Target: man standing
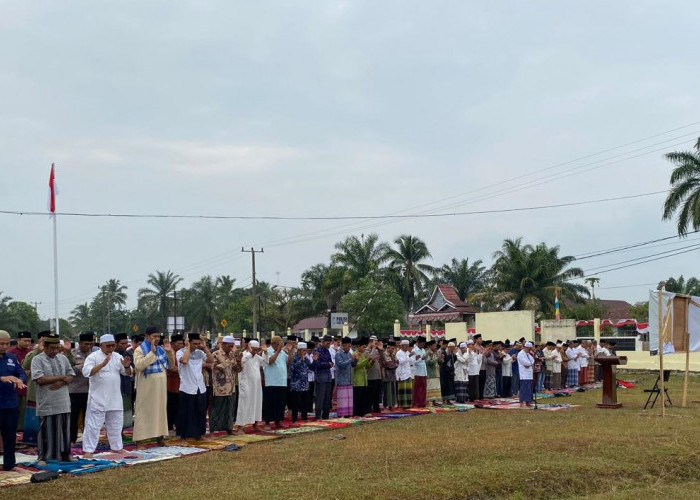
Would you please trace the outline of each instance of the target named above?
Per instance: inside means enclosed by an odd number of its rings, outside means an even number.
[[[427,357],[424,347],[426,338],[421,336],[416,340],[416,344],[412,351],[416,361],[414,367],[413,396],[413,407],[425,407],[427,404],[427,369],[425,361]]]
[[[353,389],[353,372],[352,368],[356,363],[352,353],[351,354],[352,341],[348,336],[341,339],[341,348],[336,354],[336,385],[337,407],[337,413],[339,417],[348,417],[352,416],[354,408]]]
[[[580,354],[577,349],[578,340],[571,340],[566,351],[566,355],[568,359],[566,385],[571,388],[578,386],[578,380],[579,364],[578,359]]]
[[[413,383],[412,374],[412,368],[416,362],[414,353],[409,352],[410,343],[406,338],[400,341],[400,349],[397,353],[396,357],[397,365],[396,373],[397,385],[397,397],[398,405],[403,408],[410,408],[412,404]]]
[[[438,349],[438,345],[434,339],[426,343],[427,349],[426,369],[427,375],[427,387],[426,398],[428,403],[432,406],[437,406],[441,405],[443,401],[442,397],[440,373],[440,367],[444,363],[444,359]],[[445,401],[450,404],[450,399]]]
[[[17,335],[17,346],[10,348],[7,352],[14,355],[21,366],[25,358],[32,350],[32,334],[28,331],[20,331]],[[25,411],[27,400],[27,388],[25,385],[25,388],[16,390],[19,400],[19,413],[17,427],[18,432],[23,430],[23,426],[25,415]],[[27,375],[25,371],[25,376]]]
[[[235,340],[232,336],[228,335],[223,337],[220,348],[213,353],[213,402],[210,420],[210,432],[223,431],[232,434],[232,428],[235,417],[235,375],[238,365],[235,352]]]
[[[326,334],[320,344],[314,350],[312,356],[313,360],[310,367],[314,373],[315,385],[315,413],[316,419],[329,419],[331,404],[331,385],[332,379],[330,369],[334,366],[329,349],[333,338]]]
[[[482,351],[479,350],[475,341],[470,340],[467,342],[468,352],[467,362],[468,378],[468,391],[469,399],[471,402],[481,399],[481,367],[483,363],[483,356]]]
[[[120,374],[120,388],[122,399],[123,418],[122,429],[133,427],[133,402],[132,398],[133,388],[133,354],[128,352],[128,338],[126,333],[118,333],[114,335],[116,346],[114,351],[129,362],[129,368],[128,373]]]
[[[32,351],[23,359],[22,366],[28,379],[27,390],[27,400],[23,425],[23,432],[22,443],[37,446],[37,435],[39,427],[39,420],[36,411],[36,384],[31,376],[31,363],[34,357],[44,351],[44,337],[52,332],[48,331],[40,331],[37,336],[38,340],[36,345]]]
[[[519,368],[520,385],[519,390],[519,400],[521,408],[530,407],[533,400],[533,377],[534,373],[533,371],[535,359],[532,353],[533,345],[531,342],[525,342],[523,349],[519,352],[517,357]]]
[[[70,456],[71,448],[70,430],[71,414],[71,404],[68,386],[73,379],[75,373],[68,360],[65,356],[59,355],[60,341],[58,334],[52,333],[44,337],[44,351],[33,358],[31,362],[31,370],[32,378],[36,383],[37,412],[40,421],[38,436],[38,465],[46,465],[46,460],[76,461]]]
[[[180,376],[180,390],[178,400],[178,406],[177,435],[184,439],[192,439],[199,440],[206,432],[207,391],[202,370],[204,362],[213,363],[213,356],[209,350],[207,341],[202,341],[199,333],[189,333],[184,348],[177,351],[176,356],[178,369]]]
[[[310,363],[306,356],[306,352],[308,347],[305,342],[299,342],[297,350],[293,354],[289,354],[292,359],[290,370],[290,397],[289,406],[291,410],[293,423],[297,421],[300,412],[302,421],[308,420],[308,400],[309,388],[308,375]]]
[[[156,437],[158,445],[163,446],[164,442],[163,436],[168,436],[167,417],[167,391],[166,370],[170,367],[175,365],[175,358],[169,341],[165,341],[163,346],[158,345],[161,337],[158,327],[151,326],[146,329],[144,341],[134,351],[134,368],[136,372],[135,381],[136,386],[135,417],[133,436],[134,443]],[[139,442],[138,449],[142,448],[143,444]]]
[[[111,451],[118,453],[123,453],[122,433],[123,425],[123,400],[114,396],[121,393],[121,377],[131,375],[131,359],[123,357],[114,351],[116,347],[115,337],[110,334],[100,336],[99,350],[88,355],[83,364],[83,375],[90,380],[87,409],[86,413],[82,446],[85,458],[91,458],[98,444],[100,432],[104,425],[106,429]]]
[[[15,355],[9,352],[10,336],[8,332],[0,329],[0,431],[3,447],[3,470],[8,471],[14,469],[16,463],[15,458],[16,434],[18,424],[19,406],[18,390],[26,390],[26,375]]]
[[[384,410],[388,409],[392,410],[396,408],[397,402],[396,372],[398,365],[396,358],[396,342],[392,340],[388,340],[386,348],[381,357],[383,383],[384,405]]]
[[[247,342],[247,349],[238,356],[241,369],[239,376],[239,399],[236,420],[236,428],[235,433],[240,434],[245,433],[241,428],[253,423],[257,427],[262,420],[262,405],[263,399],[260,373],[264,362],[260,354],[260,345],[258,341],[252,339]]]
[[[577,351],[579,355],[578,359],[579,363],[579,368],[578,385],[584,385],[588,383],[588,377],[589,355],[587,342],[584,342],[577,346]]]
[[[78,347],[72,350],[72,354],[75,362],[73,366],[75,372],[75,376],[69,387],[71,415],[70,426],[70,437],[72,444],[77,441],[79,423],[81,419],[84,423],[87,406],[89,387],[89,381],[87,377],[83,376],[82,369],[84,361],[91,352],[95,342],[94,332],[90,331],[80,334]]]
[[[168,368],[166,372],[167,401],[166,405],[167,409],[167,418],[168,430],[175,430],[178,417],[178,405],[180,386],[180,377],[176,359],[174,365]],[[175,334],[171,336],[171,348],[175,354],[184,347],[184,334]]]
[[[363,417],[371,412],[371,404],[368,391],[368,383],[367,374],[368,368],[374,364],[374,360],[367,357],[367,348],[369,341],[366,337],[356,341],[356,345],[357,349],[353,356],[355,363],[353,367],[353,415]]]
[[[266,424],[266,430],[269,430],[270,422],[274,422],[277,428],[281,428],[286,404],[287,380],[288,365],[292,360],[288,354],[289,346],[285,347],[280,336],[275,335],[271,337],[270,345],[263,355],[264,365],[265,386],[263,390],[263,419]]]
[[[384,348],[383,343],[374,335],[369,338],[369,346],[366,352],[368,358],[374,362],[367,368],[367,394],[369,411],[376,413],[380,412],[380,408],[382,388],[382,373],[380,361],[383,354]]]

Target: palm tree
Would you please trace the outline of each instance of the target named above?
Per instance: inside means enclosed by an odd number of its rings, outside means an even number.
[[[404,234],[394,240],[397,248],[389,248],[386,255],[389,262],[389,266],[396,274],[398,278],[398,285],[397,290],[402,298],[407,312],[412,312],[416,297],[422,295],[429,278],[426,273],[434,273],[433,266],[420,262],[431,257],[426,244],[418,237]]]
[[[92,319],[90,307],[88,303],[84,303],[76,306],[71,312],[69,319],[72,325],[77,331],[84,332],[91,329],[91,325]]]
[[[453,258],[450,265],[445,264],[440,268],[436,270],[436,276],[440,282],[453,285],[457,291],[460,298],[465,301],[468,301],[469,296],[478,291],[482,290],[486,283],[486,267],[482,265],[482,260],[477,260],[470,264],[468,258],[459,260]]]
[[[501,250],[494,253],[495,263],[492,267],[496,301],[510,310],[534,310],[550,316],[554,313],[554,305],[555,289],[559,289],[562,296],[578,302],[591,294],[584,285],[571,283],[571,279],[584,276],[580,268],[568,266],[576,259],[572,256],[559,257],[559,246],[549,248],[543,243],[536,246],[522,244],[522,237],[515,240],[505,239]]]
[[[215,325],[217,324],[218,312],[216,304],[217,294],[217,288],[214,279],[208,275],[203,277],[198,281],[193,284],[186,295],[187,299],[184,306],[190,323],[193,327],[201,331],[205,330],[214,331]]]
[[[689,227],[694,231],[700,230],[700,137],[694,147],[695,151],[670,152],[664,156],[677,167],[671,172],[670,183],[672,188],[664,203],[662,220],[670,220],[677,211],[677,231],[680,236],[684,236],[689,232]]]
[[[325,313],[329,309],[336,310],[338,305],[344,294],[348,291],[350,284],[350,275],[342,268],[334,265],[328,266],[324,264],[317,264],[303,272],[301,276],[301,281],[303,290],[310,293],[314,301],[313,309],[318,313]]]
[[[164,331],[167,327],[168,295],[176,290],[177,285],[182,281],[181,277],[169,271],[165,272],[157,271],[154,273],[149,274],[147,282],[151,288],[142,288],[138,291],[139,301],[139,307],[144,306],[148,311],[160,313],[162,320],[161,326]]]
[[[594,287],[600,282],[600,278],[596,277],[588,277],[584,279],[584,282],[589,284],[591,288],[592,296],[592,298],[595,302],[595,298]]]
[[[216,289],[216,295],[217,309],[221,311],[226,310],[228,306],[234,299],[234,292],[235,279],[228,275],[217,276],[215,283]]]
[[[343,241],[335,244],[336,253],[331,256],[331,263],[342,267],[347,271],[352,282],[357,282],[359,279],[370,276],[375,276],[388,259],[389,245],[383,242],[378,244],[378,234],[371,234],[366,237],[363,234],[360,239],[356,236],[350,236]]]
[[[694,277],[689,278],[687,282],[682,274],[678,279],[671,277],[665,281],[665,287],[666,291],[680,294],[697,296],[700,295],[700,281]]]

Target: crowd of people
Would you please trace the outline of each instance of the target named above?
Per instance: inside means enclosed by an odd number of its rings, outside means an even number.
[[[9,333],[0,330],[0,417],[5,471],[15,467],[16,431],[22,431],[22,442],[37,446],[39,465],[49,460],[73,461],[71,450],[82,432],[82,456],[92,458],[104,427],[112,453],[123,453],[123,429],[133,427],[133,440],[140,448],[150,439],[162,445],[172,431],[183,440],[201,440],[216,430],[238,435],[250,427],[260,430],[285,427],[287,411],[292,421],[329,418],[333,406],[338,417],[362,416],[408,408],[472,402],[484,399],[517,396],[522,407],[531,406],[537,392],[580,386],[602,378],[594,358],[614,354],[615,343],[560,341],[535,345],[523,338],[515,342],[483,340],[479,333],[458,344],[455,339],[436,340],[365,337],[355,339],[337,336],[314,337],[308,342],[294,336],[275,336],[261,341],[251,338],[218,337],[215,347],[198,333],[176,334],[167,339],[157,327],[149,327],[143,335],[105,334],[96,339],[94,332],[80,334],[76,347],[49,331],[40,332],[35,346],[30,332],[20,332],[12,347]]]

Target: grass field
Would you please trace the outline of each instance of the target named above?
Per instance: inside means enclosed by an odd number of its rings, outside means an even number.
[[[680,408],[682,377],[673,375],[669,388],[675,407],[667,409],[667,418],[660,418],[660,407],[642,412],[646,396],[641,389],[652,386],[655,374],[625,373],[621,377],[641,381],[635,389],[617,391],[624,406],[621,410],[603,410],[595,407],[601,396],[600,389],[578,394],[560,401],[583,406],[566,411],[472,410],[465,413],[442,413],[333,430],[249,445],[237,452],[212,452],[165,462],[105,471],[80,477],[65,477],[50,483],[1,489],[1,499],[159,498],[198,499],[230,498],[243,499],[364,499],[593,498],[597,499],[700,498],[700,403],[690,403],[688,408]],[[691,377],[689,401],[700,401],[700,377]],[[329,439],[340,432],[346,440]]]

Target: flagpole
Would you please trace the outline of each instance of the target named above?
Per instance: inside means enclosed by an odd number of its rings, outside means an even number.
[[[54,271],[54,289],[55,311],[55,330],[57,335],[60,335],[59,309],[58,306],[58,271],[57,248],[57,217],[55,213],[52,214],[53,222],[53,249]]]

